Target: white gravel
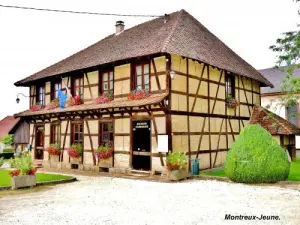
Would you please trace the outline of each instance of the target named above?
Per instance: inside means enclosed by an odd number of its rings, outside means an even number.
[[[194,180],[178,183],[163,183],[115,178],[76,176],[80,181],[72,183],[59,185],[45,191],[19,195],[11,195],[0,199],[0,224],[11,225],[28,224],[42,225],[61,224],[96,225],[135,224],[139,225],[148,224],[166,225],[173,224],[183,225],[196,224],[282,224],[300,224],[300,192],[295,190],[283,189],[275,187],[258,187],[214,181],[198,181]],[[240,221],[225,220],[225,214],[250,216],[273,215],[281,217],[279,221],[246,220]]]

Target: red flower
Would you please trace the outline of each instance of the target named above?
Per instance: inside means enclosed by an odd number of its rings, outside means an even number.
[[[10,178],[11,177],[18,176],[20,175],[20,170],[18,169],[19,170],[14,170],[9,173]]]
[[[78,149],[73,149],[71,148],[67,150],[68,152],[69,157],[78,158],[82,155],[76,150]]]
[[[34,169],[30,169],[30,170],[26,172],[26,175],[35,175],[36,171],[37,173],[37,168],[32,168]]]
[[[60,155],[60,150],[57,148],[53,146],[49,146],[47,149],[47,150],[50,156],[51,155]]]

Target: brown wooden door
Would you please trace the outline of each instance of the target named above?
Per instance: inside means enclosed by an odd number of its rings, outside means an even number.
[[[151,137],[150,120],[138,120],[132,122],[132,168],[138,170],[144,170],[149,171],[151,168]]]
[[[36,128],[36,132],[35,139],[36,137],[35,154],[35,159],[39,160],[43,160],[44,158],[44,126],[37,126]]]

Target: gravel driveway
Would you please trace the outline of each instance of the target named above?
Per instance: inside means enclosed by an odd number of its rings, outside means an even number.
[[[19,195],[13,195],[0,198],[0,224],[6,225],[33,224],[38,225],[49,224],[64,224],[111,225],[118,224],[122,225],[131,224],[141,225],[146,224],[168,225],[173,224],[183,225],[196,224],[300,224],[300,192],[295,190],[283,189],[275,187],[258,187],[214,181],[200,181],[194,180],[177,183],[163,183],[116,178],[77,176],[79,181],[73,183],[58,185],[54,188],[43,191]],[[281,220],[273,221],[251,220],[235,221],[225,220],[225,214],[249,216],[273,215],[279,216]]]

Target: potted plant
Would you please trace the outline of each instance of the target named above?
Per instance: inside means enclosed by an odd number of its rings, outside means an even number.
[[[35,104],[37,105],[33,105],[30,107],[30,111],[38,111],[42,110],[45,106],[41,104]]]
[[[83,100],[81,99],[80,98],[80,97],[76,95],[77,96],[71,97],[67,100],[65,104],[66,104],[66,107],[74,106],[75,105],[79,105],[83,104]]]
[[[73,144],[67,149],[65,150],[67,151],[70,158],[70,163],[73,164],[81,164],[83,152],[83,148],[81,144]]]
[[[55,99],[51,101],[45,108],[48,110],[54,109],[59,107],[60,106],[59,103],[58,99]]]
[[[168,179],[177,181],[185,178],[188,177],[187,162],[185,153],[181,152],[175,152],[168,154],[168,155],[166,159],[166,164],[168,172],[167,177],[168,175]]]
[[[9,161],[11,165],[16,170],[12,170],[9,174],[11,176],[12,180],[12,189],[16,189],[22,187],[32,187],[36,185],[36,178],[35,174],[37,170],[38,169],[33,166],[32,158],[30,154],[25,152],[18,158],[12,159]]]
[[[230,95],[226,98],[226,99],[225,103],[226,101],[226,106],[229,108],[233,108],[233,109],[237,107],[239,104],[239,102],[234,98]]]
[[[109,144],[103,144],[99,146],[95,152],[95,156],[97,160],[97,164],[98,166],[108,168],[112,166],[112,157],[113,153],[112,148],[113,145],[112,142],[107,143]]]
[[[150,96],[150,94],[148,90],[142,89],[136,89],[132,91],[128,94],[128,99],[131,100],[137,100],[146,98]]]
[[[56,164],[58,163],[60,159],[61,149],[59,145],[57,144],[50,144],[50,146],[46,149],[50,157],[50,164]]]
[[[95,99],[97,100],[95,100],[97,104],[100,104],[109,102],[113,100],[113,91],[111,90],[108,92],[103,92],[103,94],[99,97]]]

